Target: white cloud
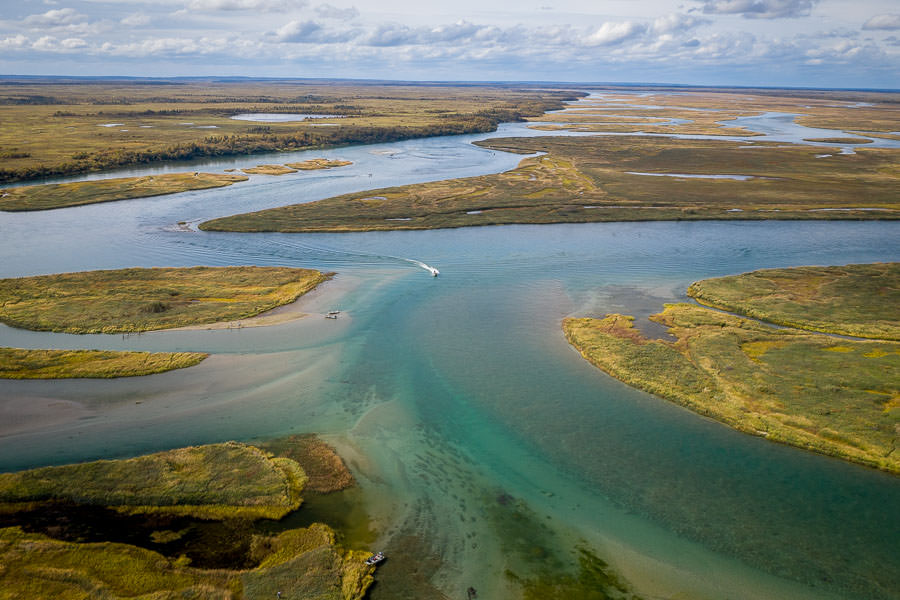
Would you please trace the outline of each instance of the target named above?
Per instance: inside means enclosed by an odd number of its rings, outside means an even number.
[[[344,9],[338,8],[330,4],[323,4],[316,7],[316,12],[319,17],[327,19],[343,20],[344,21],[351,20],[357,18],[360,14],[357,8],[354,6]]]
[[[74,24],[82,23],[87,19],[86,15],[81,14],[71,8],[65,8],[61,9],[54,9],[42,14],[31,15],[25,18],[23,22],[26,26],[33,28],[48,28],[61,27]]]
[[[31,41],[28,38],[21,34],[16,34],[18,35],[8,37],[0,40],[0,49],[19,49],[27,47]]]
[[[79,49],[86,48],[88,45],[86,41],[80,38],[68,38],[61,41],[60,44],[61,47],[68,50],[74,50]]]
[[[708,19],[697,17],[680,13],[673,13],[668,15],[660,16],[653,21],[652,28],[654,32],[662,34],[670,33],[685,32],[695,28],[700,25],[707,24],[712,22]]]
[[[54,51],[59,49],[59,44],[57,39],[51,36],[43,36],[32,44],[32,48],[39,51]]]
[[[619,43],[634,37],[646,31],[646,26],[632,21],[626,21],[617,23],[609,22],[605,23],[583,38],[583,44],[590,46],[599,46],[611,45]]]
[[[135,13],[125,17],[121,19],[120,23],[127,26],[134,27],[138,27],[149,24],[151,20],[149,16],[143,13]]]
[[[268,35],[276,41],[283,43],[312,43],[325,44],[346,42],[357,36],[359,32],[355,30],[341,30],[335,29],[329,30],[317,22],[309,20],[305,21],[295,20],[286,24],[274,32]]]
[[[862,27],[863,30],[900,30],[900,14],[882,14],[871,17]]]
[[[739,14],[746,18],[760,18],[767,19],[805,16],[809,15],[813,7],[820,0],[695,0],[703,3],[702,11],[707,14]]]
[[[200,11],[255,11],[266,12],[294,10],[304,8],[309,3],[305,0],[190,0],[186,6],[190,9]]]

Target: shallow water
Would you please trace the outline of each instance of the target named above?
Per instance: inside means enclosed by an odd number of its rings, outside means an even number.
[[[738,433],[612,380],[580,358],[566,343],[559,325],[563,317],[619,312],[645,317],[675,299],[696,279],[768,267],[900,259],[899,225],[887,222],[686,222],[526,226],[351,234],[231,234],[185,231],[176,224],[386,185],[495,171],[513,167],[522,157],[475,148],[466,142],[483,136],[461,136],[284,156],[286,161],[321,155],[354,159],[353,167],[278,177],[257,177],[229,188],[37,213],[0,213],[0,273],[3,277],[84,269],[163,265],[277,264],[337,271],[339,276],[300,302],[312,316],[272,328],[163,332],[132,336],[72,336],[0,328],[0,344],[27,347],[205,350],[216,354],[195,368],[130,380],[0,381],[0,412],[11,433],[0,438],[0,470],[120,456],[197,443],[319,431],[348,457],[382,545],[413,538],[438,560],[432,583],[454,598],[472,584],[484,598],[508,594],[505,568],[527,577],[545,567],[572,564],[574,546],[586,543],[644,594],[653,597],[728,598],[900,598],[900,484],[893,477]],[[386,569],[378,597],[400,597],[404,580]],[[212,162],[218,168],[279,161],[277,155]],[[343,311],[335,322],[319,316],[331,308]],[[435,279],[415,261],[441,269]]]

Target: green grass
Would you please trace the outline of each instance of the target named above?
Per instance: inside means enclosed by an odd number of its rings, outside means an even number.
[[[15,379],[101,378],[141,376],[194,366],[206,358],[209,354],[190,352],[135,352],[84,350],[38,350],[11,348],[0,348],[0,378]]]
[[[317,201],[211,220],[199,225],[203,230],[230,231],[334,232],[380,230],[406,230],[523,223],[558,223],[660,220],[797,219],[900,219],[900,204],[895,190],[900,182],[900,153],[887,149],[860,149],[856,154],[817,158],[822,148],[803,147],[755,148],[729,141],[600,136],[570,138],[496,138],[477,143],[484,147],[521,153],[547,152],[545,156],[524,159],[517,168],[506,173],[365,191]],[[737,174],[755,177],[745,181],[648,176],[633,173]]]
[[[187,515],[203,518],[279,518],[301,505],[301,494],[307,476],[296,462],[285,458],[273,458],[258,448],[233,442],[172,450],[125,460],[104,460],[65,466],[48,467],[13,473],[0,474],[0,502],[15,509],[18,505],[59,501],[113,507],[128,513],[159,513]]]
[[[308,477],[307,489],[322,494],[343,490],[355,484],[354,478],[341,458],[332,447],[313,434],[300,434],[253,443],[258,447],[277,456],[294,460],[302,466]]]
[[[91,529],[78,527],[79,511],[64,507],[89,505],[107,507],[149,519],[143,526],[150,529],[177,522],[183,531],[157,530],[150,536],[154,549],[176,541],[195,527],[185,518],[223,520],[233,535],[242,536],[246,551],[228,557],[239,564],[210,569],[192,568],[186,555],[166,557],[154,551],[122,543],[75,543],[24,531],[18,527],[0,528],[0,600],[26,597],[71,599],[94,598],[135,598],[153,600],[167,598],[250,599],[276,596],[282,590],[284,599],[361,600],[372,583],[374,568],[364,565],[368,552],[346,551],[335,543],[335,534],[328,526],[316,523],[304,528],[288,529],[276,535],[255,533],[249,522],[258,519],[279,519],[298,507],[307,476],[296,462],[238,442],[177,449],[124,460],[102,461],[0,474],[0,512],[34,511],[37,507],[58,507],[65,520],[64,526],[47,526],[45,531],[72,537],[66,530],[70,525],[78,537]],[[231,539],[232,547],[242,546]]]
[[[0,84],[0,159],[0,182],[21,181],[49,176],[103,171],[118,167],[215,156],[233,156],[267,152],[300,150],[363,143],[376,143],[427,136],[493,131],[499,122],[517,120],[563,106],[560,101],[577,97],[577,92],[523,89],[512,86],[386,85],[338,82],[292,81],[227,82],[174,80],[146,86],[141,82],[113,82],[89,79],[76,83],[24,80]],[[258,123],[231,119],[237,113],[302,113],[340,115],[337,119],[316,119],[310,122]]]
[[[133,598],[137,600],[157,600],[183,598],[203,600],[275,598],[278,591],[282,591],[284,600],[301,598],[313,600],[361,600],[372,583],[372,568],[364,565],[364,555],[353,552],[344,553],[334,542],[334,534],[324,525],[315,525],[307,529],[291,530],[267,542],[274,552],[264,559],[264,565],[248,570],[215,569],[207,570],[189,567],[186,560],[170,559],[152,551],[124,544],[110,543],[77,543],[58,541],[39,534],[26,533],[17,527],[0,529],[0,600],[17,600],[21,598],[53,598],[61,600],[80,600],[88,598]]]
[[[137,177],[108,179],[69,183],[24,186],[0,190],[0,210],[9,211],[23,211],[44,210],[104,202],[156,196],[194,190],[226,186],[242,181],[247,181],[247,177],[236,175],[201,173],[179,173]]]
[[[900,305],[900,263],[877,263],[873,264],[759,270],[750,273],[695,282],[688,289],[688,294],[703,304],[778,324],[817,331],[877,339],[900,340],[900,323],[897,318]]]
[[[188,268],[139,268],[71,273],[0,280],[0,320],[8,325],[27,329],[73,333],[111,333],[143,331],[247,318],[293,301],[328,278],[315,270],[274,267],[192,267]]]
[[[687,304],[673,304],[651,319],[667,325],[677,341],[645,339],[633,326],[633,318],[614,314],[601,319],[565,319],[563,326],[568,340],[590,362],[625,383],[672,401],[745,432],[900,474],[900,458],[895,454],[900,423],[900,342],[838,338],[791,328],[780,329],[704,307]],[[839,282],[850,268],[845,267],[833,272],[833,283]],[[878,297],[862,298],[872,304],[880,302]],[[857,276],[869,269],[858,267]],[[854,315],[864,311],[852,309]]]

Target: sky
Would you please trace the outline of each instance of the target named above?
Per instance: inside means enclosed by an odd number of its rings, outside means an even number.
[[[5,0],[0,0],[0,75],[232,76],[472,81],[556,81],[900,89],[900,0],[327,0]]]

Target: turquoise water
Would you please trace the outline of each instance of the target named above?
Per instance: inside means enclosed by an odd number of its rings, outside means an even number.
[[[274,327],[230,330],[157,332],[138,336],[71,336],[0,328],[0,345],[209,351],[216,354],[198,367],[144,378],[103,381],[0,381],[0,413],[8,434],[0,437],[0,470],[104,457],[115,457],[190,444],[315,431],[339,447],[359,480],[384,548],[413,535],[440,563],[431,582],[453,598],[472,585],[487,599],[510,594],[506,568],[524,577],[572,563],[575,546],[588,545],[647,597],[718,598],[900,598],[900,482],[870,470],[746,436],[614,381],[581,359],[560,333],[561,318],[617,311],[645,317],[682,296],[693,280],[766,267],[899,260],[900,228],[888,222],[813,222],[629,223],[506,227],[354,234],[218,234],[179,230],[177,223],[379,185],[389,179],[405,181],[488,172],[521,159],[468,146],[469,136],[331,151],[356,162],[353,167],[291,178],[255,178],[246,186],[39,213],[0,214],[0,276],[82,269],[163,265],[276,264],[338,271],[337,277],[299,303],[309,317]],[[400,597],[405,583],[386,570],[378,597]],[[419,260],[441,269],[438,279],[405,259]],[[343,311],[336,322],[316,316],[334,307]],[[266,155],[243,164],[277,162]]]

